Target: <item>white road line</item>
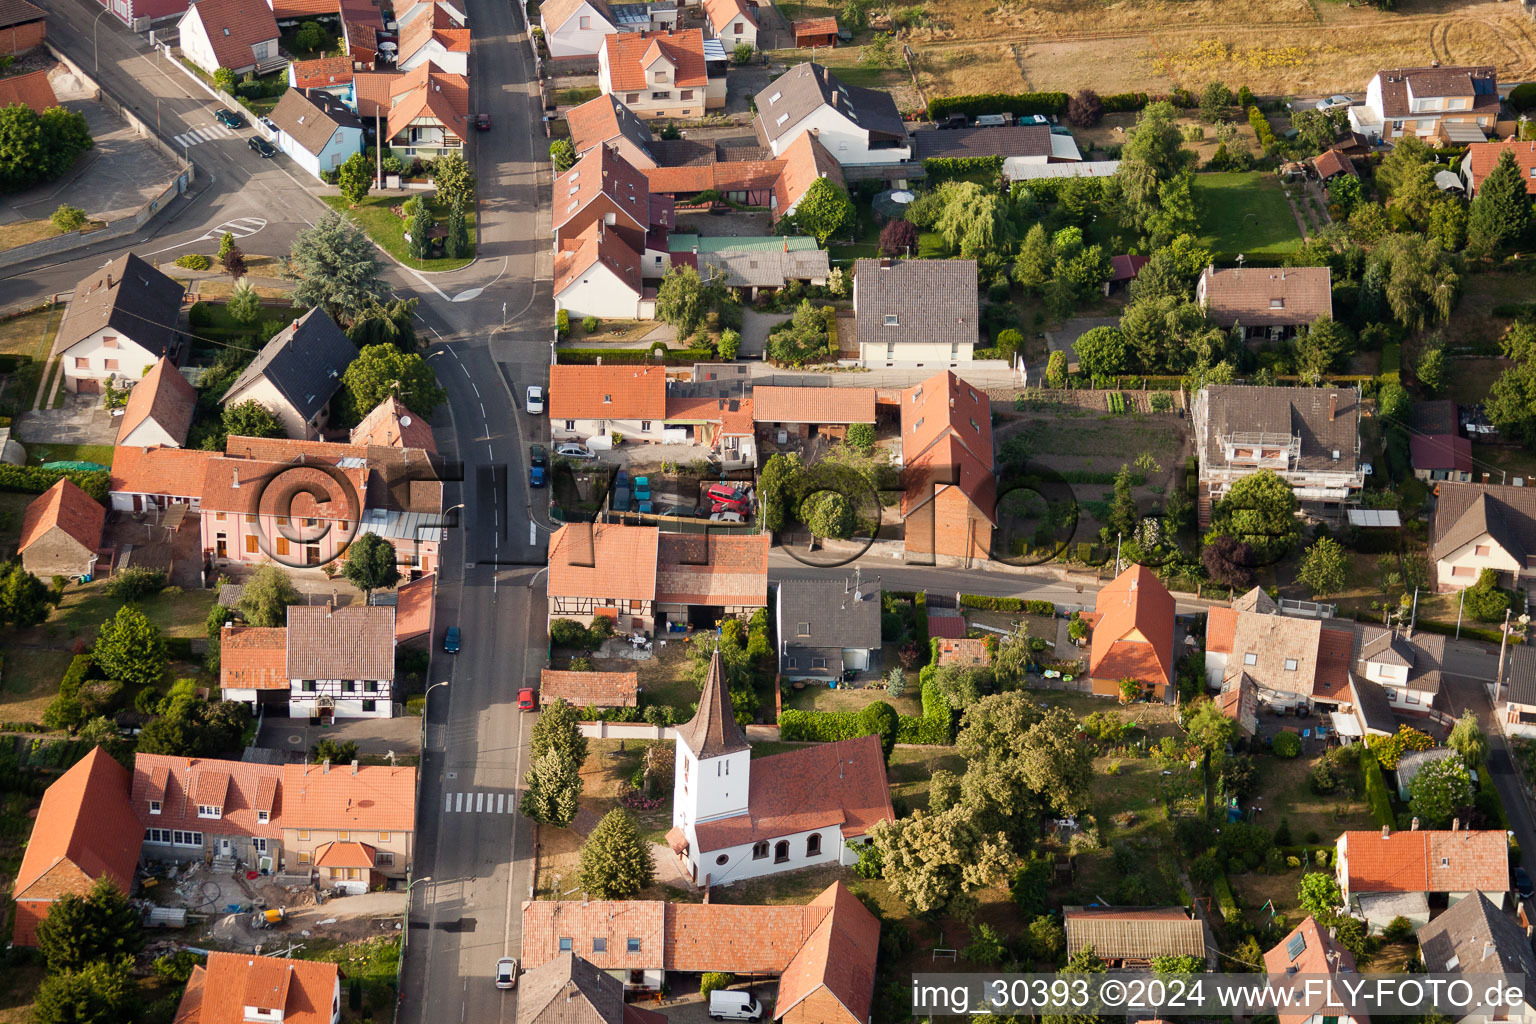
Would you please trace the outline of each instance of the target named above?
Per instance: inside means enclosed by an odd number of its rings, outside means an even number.
[[[476,384],[472,380],[471,384],[472,388],[477,399],[481,397]]]
[[[503,813],[503,809],[505,801],[505,794],[500,792],[497,796],[496,813]]]
[[[453,806],[453,794],[445,794],[446,803],[445,808],[445,812],[452,812]]]
[[[456,802],[455,811],[463,811],[463,800],[464,794],[459,792],[456,796]]]
[[[489,443],[487,446],[488,458],[494,460],[494,453]]]
[[[482,792],[476,792],[475,808],[475,812],[480,814],[484,809],[484,800],[485,794]]]
[[[485,408],[482,401],[480,404],[480,409],[483,420],[486,417]]]

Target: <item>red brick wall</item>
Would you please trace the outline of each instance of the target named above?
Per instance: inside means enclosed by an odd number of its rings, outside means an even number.
[[[47,916],[53,903],[45,901],[23,901],[15,904],[15,915],[12,941],[19,946],[36,946],[36,929]]]
[[[13,54],[27,51],[42,45],[45,39],[46,29],[46,21],[32,22],[0,29],[0,54]]]
[[[957,487],[947,487],[922,508],[905,519],[905,549],[910,552],[985,560],[989,558],[992,525]]]

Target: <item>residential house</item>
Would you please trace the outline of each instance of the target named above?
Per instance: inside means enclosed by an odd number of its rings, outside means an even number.
[[[1353,671],[1355,675],[1382,687],[1395,713],[1402,715],[1423,715],[1431,712],[1441,689],[1441,669],[1445,655],[1446,637],[1438,634],[1398,630],[1362,623],[1355,626],[1360,638]]]
[[[566,116],[571,142],[578,158],[584,157],[599,145],[612,150],[627,164],[644,172],[657,167],[657,160],[652,151],[655,141],[648,124],[613,95],[603,94],[570,109]],[[541,17],[549,17],[549,10],[548,6],[541,9]]]
[[[1328,931],[1321,927],[1313,916],[1308,915],[1279,943],[1264,953],[1264,967],[1271,978],[1298,975],[1316,978],[1357,972],[1353,954],[1338,943]],[[1280,1024],[1369,1024],[1369,1016],[1363,1013],[1340,1013],[1338,1004],[1329,1004],[1321,991],[1315,996],[1303,990],[1290,1009],[1279,1013]]]
[[[358,467],[341,470],[318,464],[222,457],[207,462],[199,503],[202,551],[214,565],[230,562],[258,564],[273,560],[291,567],[326,565],[343,554],[363,516],[367,479],[366,468]]]
[[[208,463],[220,457],[218,453],[193,449],[117,446],[109,473],[109,500],[112,511],[137,513],[152,509],[164,510],[180,505],[194,512],[200,507]]]
[[[752,399],[696,397],[692,398],[678,398],[668,397],[665,433],[670,443],[674,436],[684,443],[691,443],[706,448],[710,458],[718,460],[724,469],[757,468],[757,455],[752,416]]]
[[[1202,272],[1196,284],[1196,300],[1215,324],[1228,331],[1239,325],[1245,338],[1277,341],[1292,337],[1299,328],[1308,326],[1321,317],[1332,315],[1331,271],[1325,267],[1255,268],[1228,268],[1217,270],[1212,264]]]
[[[208,953],[206,965],[194,965],[174,1018],[176,1024],[256,1024],[260,1022],[280,1022],[284,1024],[338,1024],[340,1017],[340,968],[334,963],[306,960],[295,960],[216,951]]]
[[[398,156],[432,158],[463,149],[468,131],[469,88],[467,76],[442,70],[430,59],[407,72],[384,72],[358,73],[354,79],[357,113],[366,120],[381,120],[388,143]]]
[[[774,603],[778,637],[777,665],[780,678],[825,681],[842,680],[846,673],[880,672],[882,588],[879,583],[863,584],[861,579],[822,578],[779,579]]]
[[[1153,700],[1169,700],[1175,674],[1175,603],[1171,594],[1152,570],[1135,563],[1097,593],[1093,617],[1088,675],[1093,693],[1123,698],[1122,680],[1133,680],[1140,686],[1140,693]]]
[[[564,525],[550,536],[547,588],[550,621],[563,617],[589,625],[598,617],[611,618],[619,632],[650,632],[654,627],[654,605],[656,600],[659,535],[656,527],[576,523]]]
[[[1452,904],[1478,891],[1490,893],[1496,906],[1503,907],[1509,883],[1508,842],[1504,830],[1425,830],[1395,831],[1384,827],[1379,831],[1346,831],[1336,839],[1335,872],[1347,908],[1369,894],[1420,894],[1446,897]]]
[[[1353,624],[1309,617],[1283,615],[1263,591],[1256,588],[1230,608],[1212,607],[1207,619],[1205,664],[1208,687],[1223,689],[1244,677],[1253,685],[1260,706],[1278,709],[1318,705],[1333,709],[1350,704],[1349,683],[1356,638]]]
[[[1160,956],[1191,956],[1206,961],[1208,953],[1205,943],[1205,923],[1183,907],[1098,907],[1064,906],[1062,910],[1069,957],[1090,946],[1112,969],[1146,968],[1153,958]]]
[[[430,647],[435,631],[435,603],[437,575],[434,571],[397,587],[393,595],[381,594],[374,596],[375,603],[387,604],[389,597],[393,597],[396,611],[394,637],[397,650],[406,646],[421,648]]]
[[[584,671],[567,671],[544,669],[541,673],[539,696],[541,707],[562,699],[576,708],[597,707],[636,707],[638,702],[638,678],[636,672]]]
[[[757,49],[758,23],[754,6],[743,0],[701,0],[706,22],[713,37],[719,40],[729,52],[743,44]]]
[[[860,365],[867,368],[946,366],[952,369],[971,361],[979,335],[979,295],[975,260],[894,259],[857,259],[854,269],[853,294],[856,345]]]
[[[780,435],[786,440],[789,435],[807,439],[818,436],[839,440],[846,437],[847,427],[855,423],[876,424],[876,397],[873,388],[756,386],[753,390],[753,419],[758,428],[771,435]]]
[[[968,561],[989,559],[996,518],[996,482],[993,471],[990,401],[985,392],[978,391],[950,371],[942,371],[917,386],[902,391],[900,417],[902,469],[900,511],[905,522],[904,548],[908,556],[943,556]]]
[[[614,972],[600,970],[589,961],[572,953],[563,953],[525,974],[519,984],[516,1024],[666,1024],[667,1016],[625,1002],[625,985]]]
[[[289,89],[268,116],[277,129],[275,140],[278,147],[309,173],[318,179],[322,173],[334,171],[353,155],[363,151],[363,123],[343,101],[328,91],[315,89],[307,90]]]
[[[553,187],[554,204],[553,223],[556,253],[560,252],[582,238],[587,229],[600,225],[638,255],[647,250],[647,235],[652,227],[651,198],[646,176],[607,146],[597,146],[556,180]]]
[[[954,129],[921,129],[912,133],[913,161],[919,161],[931,158],[961,159],[1000,156],[1017,164],[1042,164],[1081,161],[1082,157],[1072,136],[1054,132],[1048,123]]]
[[[1474,467],[1470,439],[1455,434],[1443,435],[1414,434],[1410,438],[1410,452],[1414,475],[1421,480],[1435,482],[1447,480],[1462,483],[1471,483],[1474,478]]]
[[[1500,587],[1525,587],[1536,570],[1536,488],[1446,481],[1440,484],[1433,522],[1431,546],[1437,590],[1448,593],[1476,584],[1483,570],[1492,568],[1497,574]]]
[[[211,860],[215,870],[228,873],[240,869],[273,873],[282,863],[279,792],[282,773],[281,765],[139,753],[135,755],[132,789],[132,807],[143,833],[143,856],[149,860],[204,863]]]
[[[355,110],[354,68],[351,56],[336,56],[332,55],[304,61],[292,61],[288,67],[288,81],[291,88],[301,91],[316,90],[325,91],[341,99]]]
[[[99,394],[103,383],[121,379],[138,382],[161,356],[179,357],[182,336],[177,328],[185,287],[130,252],[104,265],[77,284],[58,331],[53,348],[63,362],[65,388],[72,392]]]
[[[656,629],[662,630],[662,621],[713,630],[726,618],[746,619],[756,610],[767,607],[767,559],[771,536],[766,532],[731,534],[714,531],[704,535],[663,533],[658,537],[655,604]]]
[[[1202,526],[1209,522],[1212,508],[1236,481],[1264,470],[1275,472],[1290,484],[1304,513],[1324,517],[1337,517],[1347,505],[1355,504],[1364,485],[1365,467],[1359,452],[1360,399],[1355,389],[1262,387],[1222,385],[1206,387],[1195,395],[1191,416],[1199,455],[1198,514]]]
[[[831,269],[828,252],[818,249],[789,249],[777,251],[725,250],[695,256],[691,254],[672,254],[672,265],[695,265],[703,280],[712,280],[723,287],[735,289],[740,297],[749,302],[778,291],[796,282],[805,285],[825,286]]]
[[[1349,677],[1348,694],[1349,710],[1330,712],[1330,721],[1341,742],[1346,745],[1359,741],[1367,741],[1376,736],[1386,737],[1396,734],[1399,726],[1393,707],[1381,685],[1352,672]]]
[[[395,645],[394,640],[395,607],[376,605],[352,605],[339,607],[329,605],[291,605],[287,610],[286,670],[289,677],[289,716],[317,718],[323,724],[337,718],[390,718],[394,712]]]
[[[396,397],[391,395],[369,412],[351,432],[350,441],[352,445],[405,448],[423,451],[433,455],[438,454],[431,424],[409,409]]]
[[[1498,164],[1504,152],[1512,153],[1529,194],[1536,195],[1536,141],[1517,141],[1507,140],[1500,142],[1476,142],[1469,146],[1461,164],[1460,172],[1467,196],[1474,196],[1485,178]]]
[[[188,7],[178,24],[179,42],[184,58],[211,75],[222,67],[238,75],[248,72],[261,73],[268,65],[281,59],[278,50],[278,27],[267,0],[197,0]]]
[[[446,4],[433,4],[430,9],[400,29],[397,68],[404,73],[432,64],[442,72],[450,75],[467,76],[470,47],[470,31],[454,9]]]
[[[677,728],[673,825],[666,838],[679,870],[696,885],[706,888],[813,865],[854,863],[856,855],[846,846],[851,839],[869,843],[868,832],[878,822],[895,820],[878,736],[815,745],[752,760],[749,744],[735,719],[719,653],[715,651],[694,719]]]
[[[1483,142],[1495,128],[1500,106],[1496,69],[1491,66],[1436,66],[1379,71],[1368,84],[1364,103],[1349,106],[1350,126],[1357,132],[1387,140],[1413,135],[1423,139],[1438,137],[1453,143]]]
[[[760,144],[770,148],[775,157],[784,154],[799,135],[814,131],[818,139],[841,165],[896,164],[910,159],[912,151],[905,124],[889,92],[846,85],[823,66],[810,61],[790,69],[759,92],[755,98],[754,130]]]
[[[553,60],[595,59],[603,47],[605,38],[620,31],[605,0],[552,0],[540,8],[539,18],[546,45]]]
[[[1461,900],[1416,931],[1421,958],[1428,973],[1460,975],[1479,992],[1485,991],[1498,975],[1513,975],[1518,978],[1521,991],[1518,1005],[1502,1007],[1497,1013],[1447,1014],[1454,1020],[1484,1024],[1496,1021],[1530,1021],[1536,1018],[1536,1000],[1531,997],[1531,986],[1536,977],[1536,959],[1526,929],[1483,892],[1477,892]]]
[[[709,145],[689,140],[662,140],[652,145],[660,164],[645,171],[652,194],[670,196],[675,203],[703,211],[729,209],[728,203],[758,207],[771,207],[775,204],[774,188],[783,176],[785,161],[771,158],[765,149],[753,146]]]
[[[557,442],[621,434],[626,441],[662,441],[667,412],[667,390],[664,368],[623,365],[594,366],[557,364],[551,367],[548,408],[552,439]]]
[[[1413,780],[1423,768],[1432,763],[1460,755],[1452,747],[1432,747],[1426,750],[1409,750],[1401,753],[1393,773],[1396,779],[1396,790],[1400,801],[1406,805],[1411,798],[1411,786]]]
[[[168,357],[162,356],[142,379],[133,386],[117,432],[116,444],[143,447],[161,446],[180,447],[184,444],[196,411],[197,393]]]
[[[835,16],[795,20],[791,26],[794,38],[795,48],[835,47],[838,39],[838,26]]]
[[[0,54],[18,55],[42,46],[46,37],[46,11],[26,0],[7,0],[6,4],[0,6]]]
[[[12,943],[23,946],[36,946],[36,929],[46,919],[53,904],[66,895],[85,896],[98,879],[106,878],[126,894],[131,892],[138,860],[142,833],[133,812],[129,771],[97,746],[49,786],[43,796],[11,890],[15,904]]]
[[[101,547],[106,510],[70,479],[61,476],[50,488],[27,505],[23,515],[17,550],[24,570],[46,581],[56,575],[70,577],[90,576],[94,574]]]
[[[1216,702],[1223,715],[1236,723],[1241,737],[1252,739],[1257,733],[1257,720],[1259,704],[1257,683],[1247,673],[1239,672],[1236,677],[1223,683]]]
[[[19,103],[41,116],[46,110],[60,105],[49,79],[47,70],[41,68],[26,73],[0,78],[0,110]],[[1,38],[4,30],[0,30]]]
[[[651,120],[658,118],[696,118],[711,110],[724,108],[726,95],[726,81],[723,68],[713,75],[706,63],[703,33],[698,28],[674,32],[619,33],[605,36],[599,55],[598,84],[604,94],[616,96],[640,118]]]
[[[840,187],[845,187],[845,180],[839,163],[813,133],[806,132],[798,136],[783,149],[781,160],[783,165],[774,181],[769,203],[771,219],[775,222],[796,212],[799,202],[819,178],[827,178]]]
[[[357,355],[357,347],[321,307],[315,307],[273,336],[220,399],[225,407],[253,400],[273,414],[290,438],[313,439],[321,436],[329,424],[331,399],[341,387],[341,376]]]
[[[104,11],[109,11],[123,24],[134,30],[139,31],[157,22],[163,22],[184,12],[187,8],[188,0],[115,0],[110,6],[105,3],[101,4]]]
[[[321,885],[355,895],[409,875],[414,855],[416,768],[360,765],[355,761],[348,765],[287,764],[283,766],[281,820],[286,873],[315,873]]]
[[[339,0],[339,10],[344,52],[357,68],[373,69],[378,61],[381,43],[391,40],[385,34],[385,25],[382,13],[376,0]],[[398,51],[392,56],[399,57]]]
[[[1106,296],[1117,288],[1129,289],[1130,283],[1138,277],[1140,272],[1150,260],[1148,256],[1136,254],[1120,254],[1112,257],[1110,277],[1105,283],[1104,292]],[[1075,353],[1069,353],[1069,358],[1075,366]]]
[[[644,281],[641,256],[626,244],[616,231],[599,220],[575,236],[567,238],[555,258],[552,294],[556,310],[565,310],[574,321],[590,315],[602,319],[648,320],[655,317],[656,286],[647,287]]]
[[[1517,736],[1528,739],[1536,738],[1536,649],[1523,645],[1508,645],[1503,654],[1505,661],[1494,689],[1496,712],[1502,718],[1502,728],[1506,735]]]
[[[256,627],[230,624],[222,626],[220,637],[220,693],[223,700],[245,702],[255,714],[264,706],[274,713],[280,710],[286,712],[289,702],[291,685],[287,667],[288,632],[286,627]]]
[[[671,32],[678,30],[680,4],[675,0],[637,0],[630,2],[611,2],[608,8],[620,33]]]

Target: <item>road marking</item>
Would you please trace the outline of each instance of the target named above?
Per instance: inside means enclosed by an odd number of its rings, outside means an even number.
[[[222,138],[234,137],[236,133],[222,125],[215,124],[207,126],[195,126],[188,131],[174,136],[173,141],[179,146],[189,147]]]
[[[463,808],[463,793],[458,793],[456,796],[456,811],[461,811]]]
[[[268,221],[258,217],[240,217],[222,223],[209,230],[198,240],[216,240],[221,238],[223,234],[227,232],[237,239],[242,239],[258,233],[268,225]]]
[[[484,420],[486,416],[485,408],[482,401],[480,404],[480,410]],[[488,430],[488,423],[487,428]]]
[[[504,791],[479,791],[450,793],[445,795],[445,813],[487,814],[499,814],[512,813],[516,806],[515,792]]]
[[[485,795],[482,791],[476,793],[475,809],[476,813],[483,811],[484,807],[484,799]]]
[[[497,793],[496,813],[503,813],[503,809],[505,800],[505,793]]]
[[[445,812],[452,812],[453,808],[453,794],[445,794]]]
[[[481,398],[477,385],[471,380],[471,385],[477,399]]]

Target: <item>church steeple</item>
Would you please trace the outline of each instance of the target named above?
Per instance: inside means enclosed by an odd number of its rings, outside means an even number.
[[[723,676],[723,663],[717,646],[712,655],[706,680],[695,716],[687,723],[677,728],[677,736],[697,761],[751,749],[748,741],[737,723]]]

